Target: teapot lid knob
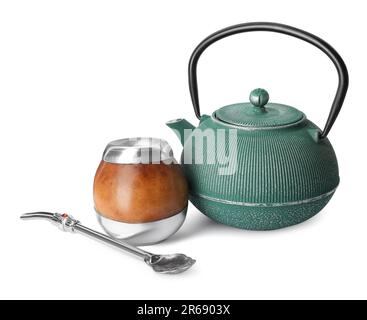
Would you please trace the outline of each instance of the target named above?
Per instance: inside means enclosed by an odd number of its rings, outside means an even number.
[[[252,105],[256,107],[263,108],[267,104],[269,100],[269,96],[268,92],[264,89],[260,88],[258,88],[251,91],[250,96],[249,98]]]

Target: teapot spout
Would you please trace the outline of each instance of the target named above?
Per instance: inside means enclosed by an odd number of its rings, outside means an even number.
[[[176,135],[180,140],[183,146],[186,140],[191,134],[195,127],[185,119],[175,119],[170,121],[166,122],[166,125],[172,129]]]

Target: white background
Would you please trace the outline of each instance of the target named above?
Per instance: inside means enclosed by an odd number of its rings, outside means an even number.
[[[196,1],[64,1],[0,1],[0,137],[1,141],[0,194],[1,229],[0,236],[0,298],[38,298],[163,299],[186,298],[198,299],[315,298],[367,298],[367,269],[366,154],[366,79],[367,65],[365,1]],[[178,159],[181,149],[178,140],[163,123],[173,118],[184,117],[196,124],[187,86],[187,64],[192,50],[207,35],[226,26],[248,21],[271,21],[289,24],[316,34],[331,43],[344,58],[350,73],[350,88],[342,111],[329,136],[339,159],[341,184],[329,205],[316,217],[301,225],[273,232],[249,232],[215,224],[190,206],[186,223],[175,236],[163,243],[146,249],[161,253],[183,252],[197,259],[195,267],[187,273],[175,276],[158,275],[140,261],[79,235],[65,234],[46,222],[18,220],[21,213],[39,210],[69,212],[89,226],[98,228],[93,209],[92,187],[94,174],[106,143],[119,137],[152,136],[168,139]],[[212,46],[203,56],[199,64],[200,97],[203,113],[210,113],[223,105],[248,100],[248,93],[257,86],[268,89],[272,101],[292,105],[304,111],[311,120],[323,127],[336,89],[337,77],[332,63],[317,49],[299,40],[276,34],[254,33],[230,37]]]

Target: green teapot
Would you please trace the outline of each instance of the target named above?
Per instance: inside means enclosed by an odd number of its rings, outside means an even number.
[[[327,136],[342,106],[348,87],[348,71],[340,55],[325,41],[305,31],[282,24],[262,22],[235,25],[221,30],[204,39],[194,50],[189,63],[189,87],[195,113],[200,122],[197,128],[184,119],[178,119],[167,122],[168,126],[173,129],[183,144],[181,163],[185,175],[189,184],[190,200],[199,211],[216,221],[234,227],[252,230],[273,230],[297,224],[310,218],[316,214],[326,205],[333,195],[339,183],[338,165],[335,153]],[[338,72],[339,82],[337,92],[323,132],[306,117],[304,113],[291,106],[269,102],[269,94],[263,89],[254,89],[250,95],[250,102],[232,104],[216,110],[211,116],[200,114],[197,81],[197,63],[203,51],[216,41],[234,34],[254,31],[267,31],[280,33],[295,37],[312,44],[324,52],[333,62]]]

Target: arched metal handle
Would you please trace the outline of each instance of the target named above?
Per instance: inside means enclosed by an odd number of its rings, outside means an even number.
[[[323,131],[320,135],[320,138],[325,138],[328,134],[336,119],[339,113],[345,98],[349,82],[348,71],[343,60],[334,48],[330,46],[327,42],[312,34],[296,28],[282,24],[267,22],[255,22],[253,23],[247,23],[231,26],[213,33],[201,42],[195,49],[191,56],[189,63],[189,87],[192,101],[195,113],[198,119],[201,118],[198,94],[197,75],[197,64],[201,55],[210,45],[219,40],[235,34],[256,31],[267,31],[285,34],[305,41],[315,46],[325,53],[333,62],[338,72],[339,82],[336,94],[325,126]]]

